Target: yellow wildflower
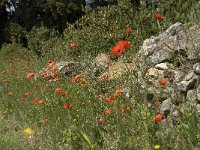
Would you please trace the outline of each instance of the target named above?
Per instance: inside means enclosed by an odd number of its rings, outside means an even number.
[[[25,130],[24,128],[24,133],[27,135],[32,135],[33,134],[33,130],[30,128],[26,128]]]
[[[160,145],[156,144],[155,146],[154,144],[154,149],[159,149],[160,147]]]

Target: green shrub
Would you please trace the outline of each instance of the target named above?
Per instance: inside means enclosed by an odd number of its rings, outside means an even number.
[[[73,42],[77,43],[79,48],[75,49],[74,50],[77,55],[81,57],[93,57],[99,53],[102,52],[110,53],[111,48],[120,40],[125,39],[132,41],[132,48],[127,51],[126,54],[127,56],[136,52],[138,45],[141,45],[142,41],[146,38],[150,36],[159,32],[154,24],[155,21],[152,18],[151,14],[144,14],[147,8],[140,8],[139,11],[135,9],[129,0],[119,1],[117,5],[113,5],[106,7],[98,8],[90,12],[83,17],[74,24],[68,27],[64,32],[65,40],[70,43]],[[124,31],[126,27],[131,27],[133,30],[133,34],[129,36],[129,37],[125,35]],[[150,30],[144,30],[148,28]]]
[[[23,39],[25,36],[25,30],[22,26],[17,23],[12,22],[8,22],[6,25],[6,27],[3,34],[7,36],[5,36],[5,41],[10,42],[8,43],[12,42],[15,42],[23,44]]]
[[[40,55],[53,58],[58,60],[67,58],[74,59],[91,59],[95,57],[98,53],[104,52],[109,54],[111,49],[119,40],[126,39],[131,41],[132,47],[125,52],[125,57],[129,57],[135,54],[140,48],[144,40],[165,30],[172,24],[178,21],[185,23],[193,19],[198,18],[198,14],[194,14],[197,12],[198,8],[194,7],[196,3],[195,4],[195,0],[193,0],[191,4],[186,1],[182,0],[178,0],[177,4],[172,1],[159,1],[157,10],[151,7],[147,8],[142,6],[137,9],[131,4],[131,0],[124,0],[122,1],[118,1],[117,5],[112,5],[107,7],[103,7],[87,12],[85,16],[80,19],[74,24],[70,25],[64,32],[64,39],[60,38],[58,33],[54,30],[48,29],[44,27],[38,28],[34,28],[30,33],[28,37],[28,47]],[[164,16],[164,20],[159,21],[159,26],[157,21],[153,17],[155,13],[159,13]],[[133,32],[130,36],[125,35],[124,31],[126,27],[131,27]],[[72,43],[76,43],[78,47],[70,47],[69,44]]]
[[[63,39],[58,37],[53,37],[55,38],[52,38],[46,41],[41,43],[41,50],[43,53],[43,58],[47,58],[47,59],[49,58],[59,61],[63,59],[68,54],[63,51],[63,50],[66,44],[64,40]]]
[[[36,54],[40,55],[40,56],[47,52],[50,49],[42,49],[42,47],[43,43],[44,43],[51,39],[51,40],[55,38],[58,38],[59,36],[59,35],[58,31],[51,29],[49,29],[45,27],[42,27],[38,28],[33,28],[30,33],[29,32],[27,36],[28,42],[28,48],[35,52],[36,52]],[[52,44],[51,45],[52,47]]]
[[[190,21],[191,21],[190,18],[191,17],[190,15],[193,10],[197,11],[199,7],[195,7],[200,5],[198,0],[189,0],[191,1],[185,0],[177,0],[175,3],[174,0],[167,0],[169,1],[164,0],[160,0],[160,2],[158,6],[160,10],[160,11],[165,17],[169,22],[179,22],[186,23]],[[194,15],[198,16],[200,15],[196,14]]]
[[[192,9],[191,7],[191,12],[188,14],[189,22],[193,24],[199,24],[200,22],[200,3],[196,4],[198,5],[193,5]]]

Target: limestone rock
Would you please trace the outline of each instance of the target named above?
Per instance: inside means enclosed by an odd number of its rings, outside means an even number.
[[[42,69],[42,71],[38,72],[40,73],[36,75],[36,79],[38,79],[38,78],[43,76],[44,78],[44,76],[49,77],[54,73],[58,73],[58,72],[64,75],[69,76],[75,76],[81,73],[82,71],[82,67],[83,69],[84,64],[82,63],[71,61],[63,61],[59,62],[53,62],[49,64],[48,65],[48,66]]]
[[[111,65],[109,66],[107,71],[100,76],[100,79],[104,77],[102,76],[107,76],[108,81],[109,80],[116,79],[120,77],[121,77],[127,73],[131,73],[134,69],[134,64],[132,63],[125,63],[122,61],[119,61],[115,62]]]
[[[195,74],[200,75],[200,63],[197,63],[193,65],[194,72]]]
[[[58,69],[59,72],[62,72],[66,75],[75,75],[80,74],[81,70],[81,68],[82,64],[78,62],[70,61],[61,61],[63,62],[56,63],[54,67]]]
[[[95,65],[93,72],[98,75],[100,73],[101,73],[105,72],[109,65],[110,65],[111,61],[109,55],[108,55],[104,53],[101,53],[97,55],[94,61],[94,65]]]
[[[197,60],[200,61],[200,51],[197,55]]]
[[[194,86],[196,82],[196,80],[192,80],[188,81],[181,81],[181,82],[177,84],[177,87],[180,92],[186,92]]]
[[[148,71],[148,76],[152,77],[153,78],[158,78],[159,76],[163,76],[161,75],[165,72],[164,71],[156,69],[157,68],[150,68]]]
[[[170,113],[172,105],[172,102],[170,98],[169,98],[165,100],[161,103],[160,113],[161,112],[166,118],[169,113]]]
[[[184,72],[178,70],[174,70],[174,82],[177,82],[181,80],[184,76],[185,75]]]
[[[175,109],[172,113],[173,118],[174,117],[178,117],[179,116],[179,112],[176,110]]]
[[[198,77],[199,76],[195,75],[193,71],[190,71],[184,78],[184,80],[178,83],[177,84],[177,89],[182,92],[186,92],[194,87],[197,81]]]
[[[185,77],[184,80],[187,81],[191,80],[195,75],[193,71],[194,70],[190,71]]]
[[[108,64],[109,66],[111,60],[110,59],[109,55],[108,55],[104,53],[101,53],[97,55],[95,59],[95,63],[97,67],[105,66],[108,67]]]
[[[166,61],[170,61],[187,58],[187,59],[192,60],[197,60],[198,54],[200,50],[200,28],[199,26],[195,26],[190,28],[186,30],[186,27],[180,23],[176,23],[172,25],[164,32],[157,36],[153,36],[149,39],[147,39],[143,42],[142,49],[139,51],[138,56],[140,59],[140,66],[148,66],[155,65],[159,63],[162,63]]]
[[[168,66],[170,65],[166,63],[159,63],[161,64],[156,64],[155,67],[157,69],[164,70],[170,68]]]
[[[153,101],[158,99],[162,101],[164,100],[161,104],[160,112],[164,114],[174,111],[171,110],[172,105],[179,107],[182,111],[185,103],[185,99],[189,100],[193,104],[200,103],[200,87],[199,83],[200,75],[200,26],[196,25],[192,27],[188,27],[180,23],[175,23],[169,27],[166,31],[162,33],[157,36],[153,36],[145,40],[140,50],[135,57],[138,63],[137,67],[137,71],[139,79],[138,80],[141,84],[141,88],[149,92],[149,95],[153,95],[153,100],[147,98],[148,102]],[[162,81],[163,78],[168,78],[170,82],[162,87],[158,86],[159,81]]]

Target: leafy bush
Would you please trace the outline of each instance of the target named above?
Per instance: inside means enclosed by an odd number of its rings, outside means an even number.
[[[177,21],[181,21],[182,23],[187,22],[190,17],[189,12],[197,10],[197,8],[194,10],[190,9],[184,10],[188,7],[194,8],[195,3],[191,4],[182,0],[179,0],[178,3],[184,5],[184,7],[178,7],[178,5],[173,3],[173,1],[167,1],[163,2],[162,0],[157,3],[157,7],[160,9],[154,9],[154,7],[147,8],[142,6],[137,9],[133,6],[131,0],[125,0],[123,1],[118,1],[117,4],[105,7],[97,8],[89,12],[74,24],[70,25],[64,32],[64,40],[60,39],[54,39],[43,41],[43,46],[39,49],[46,52],[49,51],[48,56],[52,57],[62,59],[63,56],[72,59],[90,59],[102,52],[109,53],[111,49],[119,40],[126,39],[131,41],[132,47],[126,52],[125,57],[128,57],[135,54],[139,50],[142,43],[145,39],[153,35],[156,35],[164,30]],[[158,23],[153,17],[155,13],[159,13],[164,16],[164,19]],[[124,31],[126,27],[130,27],[134,32],[129,36],[125,35]],[[69,43],[76,43],[78,47],[69,47]],[[170,12],[174,9],[178,9],[177,11],[181,13]],[[184,13],[183,13],[185,11],[189,14]]]
[[[192,12],[195,12],[199,9],[193,6],[197,3],[194,4],[195,0],[191,4],[183,0],[179,0],[177,5],[172,0],[168,1],[160,1],[156,4],[159,9],[154,9],[154,7],[147,8],[142,6],[137,9],[133,6],[131,0],[118,1],[117,4],[105,7],[97,8],[89,12],[75,23],[70,25],[64,32],[64,39],[60,38],[58,33],[54,30],[48,29],[44,27],[38,28],[34,28],[30,33],[28,37],[28,47],[37,53],[37,54],[52,58],[53,57],[58,60],[67,58],[74,59],[91,59],[95,56],[101,52],[110,53],[111,48],[120,40],[126,39],[131,41],[131,48],[127,50],[125,57],[129,57],[137,52],[145,39],[153,35],[156,35],[164,30],[177,21],[179,21],[183,23],[199,15],[188,15]],[[153,17],[155,13],[159,13],[165,18],[161,21],[157,22]],[[132,35],[127,36],[124,32],[126,27],[130,27],[133,31]],[[76,43],[78,47],[70,47],[69,44],[72,43]],[[178,8],[179,4],[185,5],[183,7],[179,7]],[[179,13],[175,13],[175,8]],[[186,10],[187,6],[190,8]]]
[[[151,14],[142,15],[146,10],[145,8],[141,8],[139,12],[133,6],[129,0],[125,1],[118,1],[119,4],[106,7],[98,8],[90,12],[83,17],[74,24],[67,28],[64,33],[65,40],[69,42],[75,42],[80,45],[81,49],[74,49],[78,55],[78,56],[83,57],[92,57],[96,55],[101,52],[110,53],[110,49],[120,40],[125,39],[129,39],[132,43],[132,47],[127,54],[128,55],[137,51],[135,48],[140,45],[143,40],[153,34],[158,33],[157,26],[153,26],[155,21],[152,18]],[[131,27],[133,30],[133,34],[129,37],[125,35],[124,31],[126,27]],[[149,28],[149,31],[144,29]]]
[[[29,32],[27,36],[28,42],[28,48],[32,50],[37,54],[41,56],[42,55],[43,55],[50,50],[50,48],[44,49],[42,47],[43,43],[44,43],[51,39],[51,42],[54,38],[55,39],[59,37],[59,35],[58,31],[52,29],[44,28],[46,27],[42,27],[38,28],[33,28],[30,33]],[[53,46],[53,44],[49,45],[52,46]]]
[[[59,61],[65,58],[66,55],[67,57],[67,53],[64,51],[62,50],[65,49],[66,43],[63,39],[58,37],[53,37],[55,38],[52,38],[46,41],[41,43],[41,51],[44,53],[42,54],[44,59],[46,58],[46,59],[50,58],[55,60],[58,61]]]
[[[24,44],[23,43],[23,39],[25,36],[25,30],[22,26],[17,23],[12,22],[8,22],[6,25],[6,27],[4,31],[4,35],[6,35],[5,38],[6,36],[5,41],[8,42],[15,42]]]
[[[190,13],[194,10],[198,10],[198,8],[194,6],[199,6],[198,2],[200,1],[198,0],[189,0],[191,1],[183,0],[178,0],[175,2],[172,0],[167,0],[169,1],[164,0],[160,0],[158,7],[159,7],[161,13],[171,22],[181,22],[185,23],[191,21],[190,18]],[[197,13],[196,16],[198,16]]]
[[[188,14],[189,22],[193,24],[199,24],[200,22],[200,3],[196,4],[198,5],[193,5],[193,7],[191,9],[190,13]]]

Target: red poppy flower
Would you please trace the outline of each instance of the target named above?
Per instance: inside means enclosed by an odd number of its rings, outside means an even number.
[[[116,98],[116,96],[112,96],[104,99],[106,100],[104,101],[110,102],[114,101]]]
[[[131,42],[129,41],[120,41],[112,48],[111,52],[113,52],[111,53],[117,56],[121,55],[124,51],[126,49],[131,47]]]
[[[55,93],[59,93],[63,90],[60,88],[56,88],[54,92]]]
[[[47,73],[42,73],[41,76],[45,78],[49,78],[50,76],[47,75]]]
[[[155,122],[158,123],[163,119],[163,118],[162,114],[157,114],[155,117]]]
[[[128,26],[125,30],[126,35],[127,34],[131,34],[132,33],[132,29],[129,27]]]
[[[110,109],[106,109],[104,112],[105,115],[110,115],[111,114],[111,110]]]
[[[115,91],[115,96],[118,96],[122,94],[123,92],[123,90],[121,89],[119,89]]]
[[[27,79],[29,79],[35,75],[35,73],[28,73],[26,76]]]
[[[66,97],[67,92],[65,91],[66,92],[62,92],[60,95],[64,97],[65,95]]]
[[[164,78],[166,79],[161,79],[163,80],[159,81],[158,86],[161,87],[165,86],[169,81],[169,79],[168,78]]]
[[[44,100],[40,100],[36,103],[41,104],[42,104],[46,101]]]
[[[8,80],[4,80],[1,82],[5,82],[10,83],[13,81],[9,79]]]
[[[104,120],[102,117],[99,117],[97,120],[97,121],[99,125],[103,124]]]
[[[164,17],[160,15],[162,14],[157,13],[155,14],[154,15],[154,19],[159,20],[163,20],[164,18]]]
[[[67,103],[63,105],[63,108],[68,109],[66,108],[71,108],[72,106],[68,103]]]
[[[118,111],[122,114],[125,112],[125,109],[123,108]]]
[[[50,75],[52,77],[56,77],[58,74],[55,72]]]
[[[46,61],[49,63],[50,63],[54,62],[51,60]]]
[[[10,92],[6,95],[11,96],[13,95],[13,92]]]
[[[33,104],[35,104],[38,100],[38,98],[36,98],[30,102]]]
[[[77,44],[75,43],[70,43],[69,46],[72,47],[77,47]]]
[[[125,49],[124,47],[120,45],[117,45],[113,47],[111,52],[113,53],[111,54],[118,56],[122,54]]]
[[[120,45],[124,47],[125,48],[130,48],[131,46],[131,42],[129,41],[120,41],[116,44],[119,45]]]
[[[27,92],[23,95],[27,97],[28,96],[32,93],[31,92]]]

